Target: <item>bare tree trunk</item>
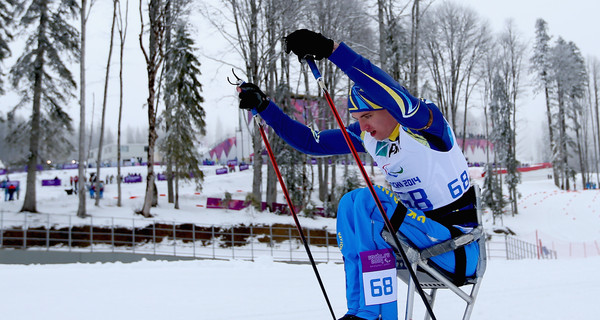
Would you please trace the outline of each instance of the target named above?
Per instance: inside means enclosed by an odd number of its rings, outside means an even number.
[[[149,4],[150,28],[149,55],[147,53],[143,45],[143,21],[139,37],[140,45],[145,57],[147,65],[148,83],[148,97],[147,101],[148,117],[148,141],[146,189],[144,203],[140,213],[146,217],[151,217],[150,210],[154,200],[154,184],[155,180],[154,167],[154,157],[155,143],[157,138],[156,125],[156,111],[155,100],[156,90],[155,85],[158,72],[163,56],[163,50],[164,30],[162,0],[151,0]],[[139,10],[142,18],[142,5],[140,1]]]
[[[557,147],[555,143],[554,133],[553,131],[552,122],[551,105],[550,98],[549,89],[546,84],[544,90],[545,92],[547,121],[549,133],[550,146],[551,150],[552,158],[551,160],[553,169],[553,174],[554,182],[556,186],[560,187],[559,177],[557,165],[557,161],[554,156],[555,151]]]
[[[598,73],[600,70],[598,69],[599,65],[597,60],[594,60],[594,63],[592,69],[593,84],[594,98],[594,102],[596,122],[596,134],[595,136],[597,140],[599,145],[600,150],[600,124],[599,107],[598,86],[599,88],[598,77]],[[600,183],[600,168],[599,170],[600,153],[596,152],[596,172],[597,182]]]
[[[128,22],[128,0],[126,0],[126,8],[125,21],[123,21],[120,9],[120,0],[114,0],[119,2],[119,22],[120,48],[119,71],[119,81],[120,85],[119,102],[118,130],[117,145],[117,183],[118,195],[117,206],[120,207],[122,206],[122,195],[121,184],[122,180],[121,167],[121,133],[122,121],[123,99],[123,62],[124,48],[126,37]]]
[[[386,34],[386,27],[384,19],[384,7],[385,5],[384,0],[377,0],[378,25],[379,31],[379,45],[380,65],[383,70],[388,71],[387,68],[387,54],[385,38]]]
[[[179,202],[179,177],[177,176],[174,177],[175,182],[174,199],[174,208],[176,209],[180,209]],[[177,164],[176,163],[175,166],[175,171],[179,173]]]
[[[80,11],[81,27],[80,68],[80,122],[79,126],[78,169],[77,187],[78,197],[78,207],[77,216],[81,218],[86,217],[86,203],[85,180],[85,166],[86,162],[85,143],[85,122],[86,100],[86,76],[85,72],[86,64],[86,25],[87,19],[86,14],[87,0],[82,0]]]
[[[410,56],[411,60],[410,65],[409,90],[413,96],[419,97],[419,89],[418,85],[419,77],[419,56],[420,20],[420,7],[419,9],[420,0],[413,0],[413,4],[411,16],[412,20],[411,29],[411,35]]]
[[[166,172],[167,186],[167,193],[168,203],[174,203],[173,168],[173,164],[172,157],[167,154]],[[167,22],[165,36],[165,47],[170,49],[171,41],[171,31],[173,18],[173,14],[171,11],[171,4],[170,0],[167,4],[167,16],[166,20]],[[165,109],[168,114],[172,108],[170,99],[165,99]],[[172,125],[171,120],[166,120],[165,127],[167,134]],[[165,64],[165,73],[168,73],[169,69],[169,64]],[[167,50],[167,55],[169,54]]]
[[[266,89],[268,93],[274,93],[276,89],[276,83],[277,79],[276,72],[276,56],[274,50],[267,50],[267,60],[266,73],[267,77],[266,82]],[[278,179],[274,168],[270,161],[267,167],[267,175],[266,198],[267,205],[272,206],[272,204],[276,202],[277,198],[277,187]],[[277,33],[273,19],[268,19],[266,23],[266,31],[268,42],[273,44],[277,42]],[[278,154],[281,148],[278,138],[275,132],[271,131],[269,139],[272,149],[275,154]],[[273,5],[271,0],[267,6],[267,10],[269,11],[273,10]],[[267,16],[270,14],[267,11]]]
[[[95,185],[96,194],[95,201],[95,206],[99,206],[100,199],[101,183],[101,177],[100,172],[102,164],[102,155],[103,139],[105,123],[105,119],[107,99],[108,86],[109,82],[110,66],[112,58],[113,45],[114,39],[114,32],[117,14],[117,1],[113,1],[113,13],[110,36],[110,43],[109,50],[106,67],[105,79],[103,97],[102,114],[100,128],[99,142],[97,160],[97,177]]]

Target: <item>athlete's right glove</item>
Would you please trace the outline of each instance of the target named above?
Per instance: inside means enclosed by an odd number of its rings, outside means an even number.
[[[329,57],[333,51],[334,41],[324,36],[320,33],[318,33],[305,29],[297,30],[285,37],[286,47],[286,53],[292,52],[297,55],[299,60],[303,59],[307,55],[313,56],[315,60],[320,60]]]

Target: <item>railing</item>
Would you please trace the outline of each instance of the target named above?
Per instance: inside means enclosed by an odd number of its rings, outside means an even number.
[[[535,244],[521,240],[515,237],[507,235],[492,235],[486,242],[488,258],[490,259],[497,258],[510,260],[529,259],[557,259],[557,252],[544,246],[539,246]]]
[[[12,214],[0,212],[0,250],[8,248],[51,251],[88,252],[119,252],[200,258],[253,260],[258,257],[269,256],[276,261],[305,262],[309,261],[296,228],[292,226],[221,226],[159,221],[155,220],[94,217],[78,218],[66,215]],[[304,229],[306,238],[310,246],[311,252],[316,262],[341,262],[342,258],[336,242],[335,234],[323,229]]]
[[[309,260],[295,226],[266,226],[262,225],[240,226],[220,226],[131,218],[97,217],[77,218],[69,215],[10,213],[0,211],[0,249],[18,249],[79,252],[116,252],[214,259],[231,259],[254,260],[259,257],[270,256],[276,261],[299,262],[308,262]],[[488,259],[557,259],[556,251],[505,235],[492,235],[486,242]],[[335,234],[325,229],[305,229],[304,232],[316,262],[342,262],[342,257],[337,246]]]

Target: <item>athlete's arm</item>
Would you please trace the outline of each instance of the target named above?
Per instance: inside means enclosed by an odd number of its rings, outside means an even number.
[[[452,145],[452,139],[446,122],[440,110],[431,102],[412,96],[408,91],[389,75],[343,43],[334,46],[334,50],[329,59],[335,64],[366,92],[372,98],[374,103],[387,109],[402,126],[418,131],[438,150],[444,151],[450,149]]]
[[[340,129],[333,129],[321,131],[316,131],[297,121],[292,119],[279,108],[275,103],[271,101],[265,110],[259,113],[262,118],[266,121],[268,125],[274,129],[277,135],[297,150],[307,154],[324,156],[325,155],[346,154],[350,152]],[[346,129],[349,134],[354,146],[358,152],[365,152],[364,148],[360,139],[360,131],[359,124],[356,122],[349,125]]]

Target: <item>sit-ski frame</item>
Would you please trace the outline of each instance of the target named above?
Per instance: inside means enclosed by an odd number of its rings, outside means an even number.
[[[438,289],[449,289],[465,301],[467,304],[462,320],[468,320],[470,318],[486,267],[487,257],[485,246],[485,236],[481,222],[480,189],[474,185],[477,200],[476,205],[478,223],[478,227],[474,228],[470,233],[443,242],[425,250],[420,251],[408,244],[405,237],[401,233],[397,232],[398,237],[416,275],[421,288],[424,290],[429,289],[430,291],[425,293],[429,303],[433,307]],[[467,278],[465,282],[462,286],[471,285],[470,293],[456,285],[443,274],[434,268],[427,264],[427,260],[432,256],[451,251],[474,242],[479,242],[479,257],[477,270],[474,276]],[[397,276],[408,285],[408,289],[405,316],[405,320],[412,320],[415,288],[414,281],[411,281],[410,275],[402,259],[397,259]],[[392,246],[395,252],[398,250],[390,238],[390,234],[384,229],[382,233],[383,238]],[[431,319],[429,313],[425,313],[425,320]]]

